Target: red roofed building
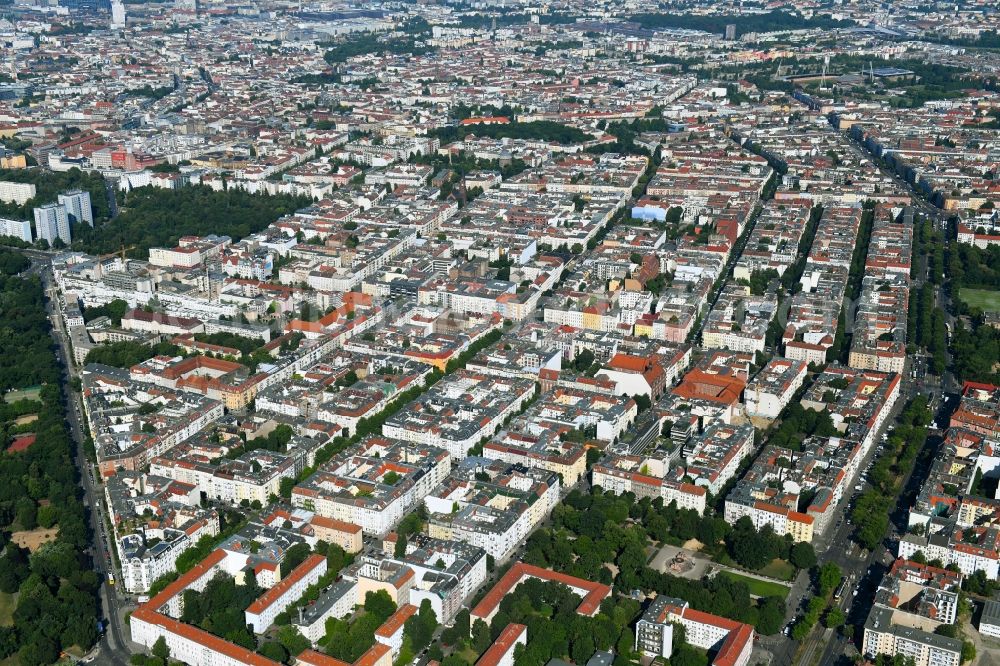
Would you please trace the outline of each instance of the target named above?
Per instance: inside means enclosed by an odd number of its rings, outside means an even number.
[[[394,655],[398,654],[402,646],[405,622],[416,614],[418,610],[413,604],[404,604],[397,609],[375,632],[375,640],[379,643],[389,648]]]
[[[308,587],[318,581],[327,569],[327,560],[323,555],[312,554],[284,578],[254,601],[245,611],[246,623],[253,626],[255,633],[262,633],[273,624],[275,616],[285,610],[291,603],[300,598]]]
[[[461,120],[460,125],[464,126],[479,125],[510,124],[510,118],[503,116],[489,116],[487,117],[472,117]]]
[[[503,598],[517,587],[525,578],[534,578],[545,581],[557,582],[567,586],[576,594],[584,598],[576,610],[578,614],[592,616],[598,612],[601,602],[611,594],[611,588],[606,585],[589,581],[532,565],[519,562],[513,566],[508,571],[471,611],[472,620],[483,619],[487,624],[491,622]]]
[[[616,386],[615,392],[619,395],[645,395],[654,401],[662,395],[665,389],[666,379],[666,374],[657,360],[651,356],[638,356],[622,353],[617,353],[610,360],[597,374],[615,382]]]
[[[294,662],[295,666],[392,666],[391,650],[377,641],[374,646],[364,653],[352,664],[339,660],[311,649],[300,653]]]
[[[527,627],[521,624],[511,623],[506,626],[491,646],[480,658],[476,663],[476,666],[513,666],[515,649],[517,645],[524,645],[527,641]]]
[[[174,619],[180,616],[183,608],[183,592],[189,589],[197,591],[203,590],[208,581],[222,569],[227,557],[226,551],[216,549],[203,560],[133,612],[130,618],[131,639],[135,642],[150,648],[161,637],[165,638],[172,657],[194,666],[280,666],[278,663],[200,629]]]
[[[747,666],[751,656],[755,632],[750,625],[692,609],[687,602],[679,599],[661,596],[654,600],[636,626],[636,650],[652,656],[670,657],[672,652],[673,626],[676,622],[684,627],[686,642],[697,647],[714,653],[711,666]]]
[[[962,396],[959,406],[951,416],[949,424],[950,428],[964,428],[985,437],[991,437],[993,433],[1000,429],[1000,389],[994,385],[972,382],[965,382],[962,389]]]
[[[746,382],[736,377],[708,373],[698,369],[694,369],[687,373],[679,385],[672,389],[672,393],[683,398],[704,400],[715,403],[728,408],[724,416],[725,423],[730,423],[738,411],[742,394],[746,386]]]
[[[130,627],[133,633],[133,639],[144,645],[150,646],[161,636],[165,637],[172,658],[194,666],[280,666],[279,662],[274,661],[247,649],[225,640],[208,632],[153,611],[146,604],[133,611],[130,620]],[[157,636],[150,641],[147,636],[151,631]],[[140,638],[136,638],[137,626],[141,632]]]
[[[164,335],[180,335],[188,333],[204,333],[204,323],[197,319],[177,316],[161,313],[149,312],[136,308],[124,314],[121,320],[121,327],[126,330],[133,330]]]
[[[356,553],[362,549],[362,529],[359,525],[315,514],[309,522],[318,538],[329,543],[338,545],[348,553]]]

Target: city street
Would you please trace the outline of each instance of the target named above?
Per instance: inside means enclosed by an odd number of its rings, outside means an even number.
[[[36,262],[33,267],[42,279],[47,298],[47,308],[52,327],[57,358],[63,367],[66,402],[66,415],[73,439],[76,443],[76,463],[80,473],[84,504],[90,508],[90,520],[93,537],[91,553],[96,571],[103,580],[100,592],[106,630],[99,643],[96,663],[109,663],[123,666],[127,664],[131,652],[128,648],[127,629],[124,622],[122,605],[117,593],[119,588],[108,584],[108,572],[114,573],[117,579],[105,526],[102,505],[102,491],[94,476],[94,467],[87,461],[83,446],[86,437],[80,405],[80,396],[73,390],[70,379],[76,374],[71,363],[72,353],[58,308],[59,296],[52,277],[50,261],[33,253]]]

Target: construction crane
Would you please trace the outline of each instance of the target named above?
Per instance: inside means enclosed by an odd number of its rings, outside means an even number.
[[[133,250],[137,249],[135,245],[126,246],[122,244],[119,250],[104,254],[98,257],[99,262],[112,257],[119,256],[124,264],[125,260],[125,253]]]

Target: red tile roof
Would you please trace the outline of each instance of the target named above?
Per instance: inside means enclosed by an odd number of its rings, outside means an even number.
[[[329,656],[311,649],[307,649],[296,657],[296,664],[310,666],[352,666],[351,664]],[[377,643],[362,655],[358,660],[354,662],[353,666],[372,666],[380,661],[390,650],[387,646]]]
[[[253,614],[259,614],[265,610],[291,589],[293,585],[302,579],[318,566],[327,560],[320,554],[312,554],[287,576],[251,603],[246,612]]]
[[[279,662],[274,661],[247,649],[225,640],[196,627],[186,624],[150,610],[148,604],[139,607],[131,615],[132,620],[138,620],[151,624],[160,626],[170,633],[178,635],[213,651],[227,656],[250,666],[281,666]]]
[[[348,522],[316,515],[314,515],[310,521],[310,523],[321,528],[347,533],[353,534],[361,532],[362,528],[355,524]]]
[[[590,616],[596,613],[602,600],[611,594],[611,590],[609,586],[519,562],[512,567],[483,598],[471,612],[474,617],[484,618],[490,616],[500,603],[502,599],[526,577],[536,578],[541,580],[558,582],[573,588],[588,591],[577,609],[577,613]]]
[[[411,604],[405,604],[399,608],[375,631],[375,635],[388,639],[394,635],[405,623],[408,619],[417,613],[417,607]]]
[[[526,634],[527,627],[521,624],[511,623],[506,626],[496,640],[476,663],[476,666],[497,666],[519,640],[521,636]]]
[[[295,663],[299,666],[305,665],[312,666],[352,666],[348,663],[337,659],[311,649],[307,649],[296,657]]]
[[[175,596],[183,591],[201,577],[205,575],[226,557],[226,552],[218,548],[186,573],[170,584],[139,608],[147,608],[152,611],[156,611],[171,600]]]
[[[682,617],[693,622],[718,627],[728,631],[713,661],[711,666],[734,666],[749,642],[753,641],[754,629],[749,625],[687,607],[681,611]]]
[[[680,384],[673,389],[673,393],[681,397],[692,399],[697,398],[731,405],[738,402],[746,384],[742,379],[707,373],[701,370],[695,369],[687,373]]]

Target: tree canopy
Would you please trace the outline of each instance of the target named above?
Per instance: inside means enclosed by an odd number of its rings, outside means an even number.
[[[0,396],[12,389],[23,389],[40,385],[37,399],[22,399],[10,404],[0,399],[0,446],[6,448],[10,442],[13,417],[33,412],[38,418],[32,425],[36,440],[26,451],[0,454],[0,548],[0,592],[18,593],[12,625],[0,628],[0,659],[16,654],[15,663],[34,665],[53,663],[61,651],[76,645],[87,651],[97,639],[97,591],[102,582],[85,551],[90,539],[73,456],[74,448],[65,423],[63,395],[59,383],[60,373],[52,347],[42,285],[36,278],[22,279],[11,275],[23,268],[23,261],[11,259],[8,250],[0,250],[0,336],[6,341],[0,348]],[[32,530],[40,525],[59,528],[56,538],[30,554],[9,540],[13,530]]]
[[[123,247],[134,247],[140,257],[151,247],[175,245],[181,236],[214,234],[231,236],[234,241],[264,229],[279,218],[311,203],[308,197],[284,195],[266,195],[252,194],[239,190],[216,191],[206,186],[197,185],[171,190],[149,186],[135,189],[126,195],[122,212],[115,218],[92,229],[83,225],[76,225],[72,248],[95,254],[114,252]]]
[[[552,142],[563,144],[583,143],[594,138],[581,130],[553,121],[534,121],[532,122],[513,122],[505,124],[488,125],[484,124],[467,126],[449,126],[434,130],[430,133],[439,138],[443,144],[462,139],[466,136],[472,135],[497,139],[502,138],[512,138]]]

